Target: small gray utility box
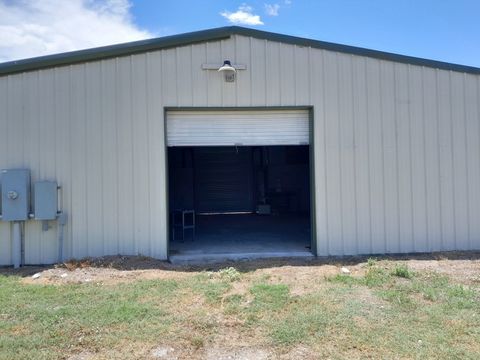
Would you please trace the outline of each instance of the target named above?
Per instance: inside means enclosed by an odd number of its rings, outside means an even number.
[[[56,181],[35,181],[34,184],[34,214],[35,220],[55,220],[57,216],[57,207],[58,199],[57,201],[58,187]]]
[[[2,215],[2,221],[24,221],[28,219],[29,211],[30,189],[30,171],[27,169],[10,169],[1,171],[1,193]]]

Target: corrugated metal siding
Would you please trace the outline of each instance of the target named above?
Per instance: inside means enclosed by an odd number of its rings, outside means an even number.
[[[0,77],[0,168],[30,167],[33,179],[56,179],[64,188],[64,208],[69,214],[66,250],[69,257],[95,256],[105,254],[143,254],[165,258],[167,241],[164,160],[164,106],[275,106],[314,105],[315,161],[318,251],[319,255],[421,251],[480,248],[480,227],[478,219],[480,200],[480,76],[421,67],[238,36],[228,40],[200,44],[107,60]],[[26,231],[26,258],[28,263],[46,263],[56,261],[56,231],[42,232],[40,223],[29,222]],[[201,64],[221,62],[224,58],[247,65],[247,70],[239,71],[236,83],[225,83],[216,71],[201,71]],[[10,226],[0,223],[0,264],[10,264]]]
[[[277,145],[296,145],[309,143],[309,114],[307,110],[292,110],[258,111],[170,111],[167,115],[167,146],[230,146],[237,145],[254,146]]]

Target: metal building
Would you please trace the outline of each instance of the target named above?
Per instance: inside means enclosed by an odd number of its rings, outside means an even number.
[[[287,255],[342,255],[419,252],[480,249],[480,69],[242,28],[229,27],[0,64],[0,170],[29,169],[24,188],[48,179],[59,184],[58,210],[67,216],[63,239],[58,233],[63,228],[39,217],[42,190],[27,190],[29,218],[19,224],[5,216],[16,197],[4,175],[0,230],[0,265],[12,264],[18,250],[12,238],[21,235],[24,264],[48,264],[63,259],[114,254],[140,254],[163,259],[185,253],[220,254],[231,253]],[[195,237],[186,229],[175,230],[175,216],[192,216],[188,211],[195,211]]]

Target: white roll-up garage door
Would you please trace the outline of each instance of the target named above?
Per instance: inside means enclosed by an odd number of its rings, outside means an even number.
[[[167,146],[231,146],[304,145],[309,144],[309,115],[308,110],[275,110],[255,111],[234,110],[230,111],[168,111],[167,116]]]

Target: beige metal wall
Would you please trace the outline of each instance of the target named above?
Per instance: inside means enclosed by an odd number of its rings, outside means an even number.
[[[314,105],[317,242],[319,255],[424,251],[480,248],[480,76],[396,63],[238,36],[231,39],[94,62],[0,77],[0,168],[29,167],[34,179],[56,179],[64,188],[64,209],[69,215],[66,242],[67,256],[77,258],[110,254],[142,254],[165,259],[167,244],[164,160],[164,106],[275,106]],[[41,224],[29,221],[25,234],[27,263],[50,263],[56,260],[56,235],[54,230],[42,233]],[[236,83],[226,83],[216,71],[201,70],[202,63],[221,63],[225,58],[247,66],[247,70],[239,71]],[[0,222],[0,264],[10,264],[10,227]]]

